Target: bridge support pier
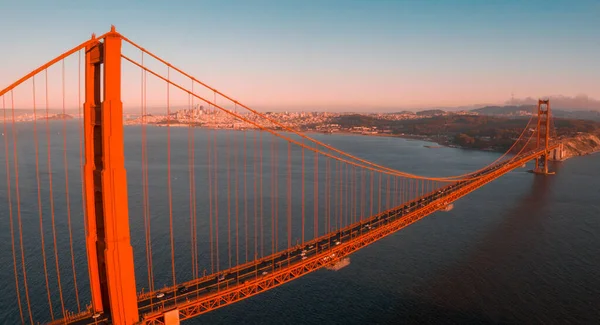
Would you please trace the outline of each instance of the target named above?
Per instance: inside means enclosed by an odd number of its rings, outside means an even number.
[[[164,313],[164,324],[167,325],[180,325],[179,312],[178,308],[174,310],[171,310],[167,312]]]
[[[84,121],[85,147],[84,183],[85,189],[85,214],[87,231],[86,244],[92,301],[94,312],[109,312],[113,324],[134,324],[139,321],[132,248],[130,242],[126,172],[124,166],[123,124],[121,94],[121,37],[113,27],[103,43],[99,41],[86,48]],[[103,93],[101,93],[101,84],[103,80]]]

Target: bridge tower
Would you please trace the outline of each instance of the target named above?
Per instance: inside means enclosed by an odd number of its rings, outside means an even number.
[[[548,161],[550,153],[549,149],[551,127],[550,122],[551,116],[551,112],[549,99],[543,100],[539,98],[537,108],[538,117],[537,126],[537,136],[536,147],[537,149],[544,148],[544,154],[536,159],[534,171],[535,173],[544,174],[554,174],[548,171]]]
[[[135,324],[139,320],[133,259],[133,252],[130,242],[126,172],[124,166],[124,151],[121,90],[121,38],[113,26],[103,42],[99,40],[86,47],[85,66],[85,96],[84,111],[85,155],[84,177],[85,191],[86,245],[93,311],[97,313],[109,313],[113,324]]]

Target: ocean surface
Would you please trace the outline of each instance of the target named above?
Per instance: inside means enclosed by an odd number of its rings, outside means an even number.
[[[526,172],[531,166],[516,170],[456,202],[453,210],[434,214],[351,255],[349,265],[337,271],[320,270],[280,287],[188,321],[183,324],[400,324],[415,323],[454,324],[600,324],[600,153],[551,164],[557,175],[541,176]],[[34,123],[18,123],[15,129],[17,145],[15,150],[10,124],[0,139],[0,324],[20,324],[13,264],[8,197],[10,192],[20,299],[28,320],[17,217],[20,213],[29,298],[34,321],[42,322],[61,315],[60,291],[57,280],[57,255],[65,310],[77,311],[73,273],[75,268],[80,308],[90,301],[89,294],[81,191],[79,127],[76,121],[37,123],[38,151],[36,160]],[[288,148],[291,154],[292,178],[297,186],[301,150],[281,141],[274,143],[266,133],[195,129],[194,134],[199,272],[222,269],[256,255],[269,254],[274,245],[279,249],[287,247],[285,185],[276,190],[270,187],[273,178],[286,185]],[[147,127],[150,217],[155,289],[172,282],[169,215],[172,211],[177,282],[191,279],[188,129]],[[480,168],[499,157],[497,153],[447,148],[426,148],[427,142],[387,137],[310,134],[332,146],[377,163],[411,173],[436,176],[460,174]],[[253,243],[254,196],[238,197],[239,209],[250,209],[249,239],[239,234],[239,250],[229,251],[227,221],[227,169],[243,173],[244,138],[249,152],[262,136],[263,145],[265,230],[262,243]],[[148,289],[143,206],[141,126],[125,127],[126,166],[128,174],[129,212],[138,291]],[[220,260],[211,264],[207,188],[209,167],[218,178]],[[273,201],[279,203],[279,240],[273,245],[270,225]],[[169,208],[166,169],[167,131],[170,137],[172,201]],[[247,151],[248,192],[253,192],[255,156]],[[299,202],[293,201],[293,243],[299,238]],[[40,210],[49,282],[46,290],[40,231]],[[15,151],[18,162],[20,207],[16,204]],[[313,174],[312,157],[307,152],[307,189]],[[58,255],[54,253],[52,223],[54,214]],[[68,216],[71,220],[73,258],[71,262]],[[7,190],[6,157],[9,163],[11,188]],[[313,236],[312,227],[307,218],[306,236]],[[215,165],[213,148],[216,142],[219,161]],[[312,214],[313,200],[306,197],[308,209]],[[49,313],[48,290],[52,304],[53,316]],[[298,188],[294,186],[294,200],[298,200]],[[274,175],[269,166],[279,166]],[[52,197],[50,193],[50,175],[52,179]]]

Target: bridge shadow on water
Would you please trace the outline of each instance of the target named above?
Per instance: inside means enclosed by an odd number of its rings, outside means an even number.
[[[456,262],[447,269],[438,272],[438,276],[426,282],[422,295],[429,298],[434,306],[430,311],[432,318],[418,319],[416,322],[454,324],[474,323],[499,324],[542,323],[557,321],[541,316],[546,308],[542,299],[536,295],[538,283],[532,283],[525,279],[536,276],[536,254],[543,249],[543,240],[536,237],[543,233],[543,222],[550,212],[545,208],[549,200],[549,193],[556,176],[533,175],[533,181],[528,194],[521,199],[513,208],[502,214],[500,223],[487,233],[472,246],[466,258]],[[413,319],[406,319],[407,323],[413,323]]]
[[[437,272],[438,276],[429,279],[425,277],[417,280],[418,286],[400,293],[397,287],[380,285],[384,280],[376,279],[377,270],[368,272],[376,278],[360,281],[355,280],[356,270],[345,272],[319,272],[309,275],[303,280],[286,284],[286,290],[276,290],[229,307],[200,317],[197,323],[242,324],[513,324],[518,322],[504,315],[512,311],[502,310],[506,300],[491,302],[491,308],[481,308],[482,294],[488,299],[493,291],[502,289],[497,286],[509,282],[518,270],[506,273],[498,264],[515,265],[509,262],[518,254],[521,262],[532,242],[529,237],[537,232],[546,212],[542,208],[548,200],[553,176],[532,175],[534,179],[528,194],[520,199],[515,207],[501,215],[501,222],[481,239],[464,260],[459,260],[448,269]],[[328,297],[318,299],[318,303],[307,303],[302,296],[309,293],[313,297]],[[511,295],[504,294],[504,299],[513,299]],[[196,320],[191,320],[189,324],[196,324]],[[405,277],[401,281],[412,281]],[[347,283],[343,288],[339,283]]]
[[[422,281],[414,295],[399,295],[391,290],[384,299],[378,299],[375,308],[365,308],[364,320],[344,320],[344,324],[517,324],[528,317],[519,315],[514,319],[514,311],[508,310],[504,307],[508,300],[514,299],[513,294],[518,296],[519,292],[501,293],[503,284],[510,283],[512,277],[523,277],[520,273],[536,266],[523,263],[536,241],[530,238],[538,232],[547,213],[543,208],[549,199],[549,194],[554,176],[531,175],[534,178],[529,192],[513,208],[502,214],[501,222],[481,238],[464,260],[457,261],[447,269],[437,272],[438,276],[431,279]],[[370,292],[371,288],[352,288],[359,292],[365,292],[367,296],[378,295]],[[517,264],[510,261],[516,258],[521,269],[512,268]],[[502,297],[494,301],[494,290]],[[482,301],[491,304],[482,307]],[[530,290],[522,287],[523,292]]]
[[[470,311],[465,311],[452,308],[433,303],[429,303],[418,297],[414,297],[414,299],[408,298],[394,298],[389,301],[388,311],[384,313],[368,313],[367,316],[368,321],[364,322],[346,322],[345,324],[351,323],[356,324],[457,324],[484,324],[493,323],[486,315]]]
[[[300,284],[292,282],[285,285],[289,290],[275,291],[229,307],[191,320],[183,324],[302,324],[306,325],[333,324],[347,325],[360,324],[484,324],[491,323],[487,316],[471,311],[464,311],[433,303],[415,295],[400,294],[392,288],[386,290],[379,286],[374,286],[362,281],[353,281],[350,277],[343,280],[349,286],[339,287],[339,281],[330,281],[334,277],[340,278],[335,272],[323,272]],[[307,295],[316,298],[316,302],[305,300]]]

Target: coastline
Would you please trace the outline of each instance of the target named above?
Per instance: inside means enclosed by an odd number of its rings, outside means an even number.
[[[346,131],[325,132],[314,130],[298,131],[308,134],[320,134],[324,135],[335,134],[340,135],[371,136],[400,138],[410,140],[428,142],[435,145],[424,145],[424,147],[431,149],[436,149],[445,147],[466,150],[470,150],[485,151],[503,153],[505,151],[497,148],[483,148],[464,147],[447,140],[449,138],[432,137],[423,135],[403,134],[354,132]],[[551,159],[554,161],[563,161],[576,156],[584,156],[600,152],[600,135],[589,133],[579,133],[577,135],[561,139],[564,145],[559,159]],[[218,130],[224,130],[243,131],[247,130],[264,131],[255,127],[246,128],[236,127],[221,127],[217,126],[181,123],[146,123],[145,126],[162,127],[176,127],[180,128],[189,127]],[[47,118],[44,116],[38,117],[38,120],[77,120],[79,118],[60,114],[56,114]],[[130,120],[123,120],[123,126],[131,126],[144,125],[138,121]],[[278,132],[289,132],[281,129],[274,129]],[[17,122],[34,122],[30,120],[14,121]]]
[[[407,134],[373,133],[363,133],[343,131],[339,131],[328,133],[312,130],[308,131],[298,131],[308,134],[320,134],[327,135],[331,134],[346,135],[367,136],[390,137],[434,143],[436,145],[424,145],[424,147],[432,149],[443,148],[445,147],[466,150],[470,150],[485,151],[503,153],[503,150],[493,149],[483,149],[468,147],[464,147],[450,142],[445,139],[437,139],[426,136]],[[576,136],[562,139],[565,144],[564,156],[561,159],[553,161],[563,161],[576,156],[583,156],[595,153],[600,152],[600,138],[593,134],[581,134]],[[220,130],[229,130],[238,131],[251,130],[262,131],[257,128],[226,128],[196,125],[191,126],[197,128]],[[190,127],[190,124],[184,123],[163,124],[147,123],[146,125],[158,127]],[[141,123],[124,123],[124,126],[128,126],[141,125]],[[285,130],[275,130],[286,132]]]

